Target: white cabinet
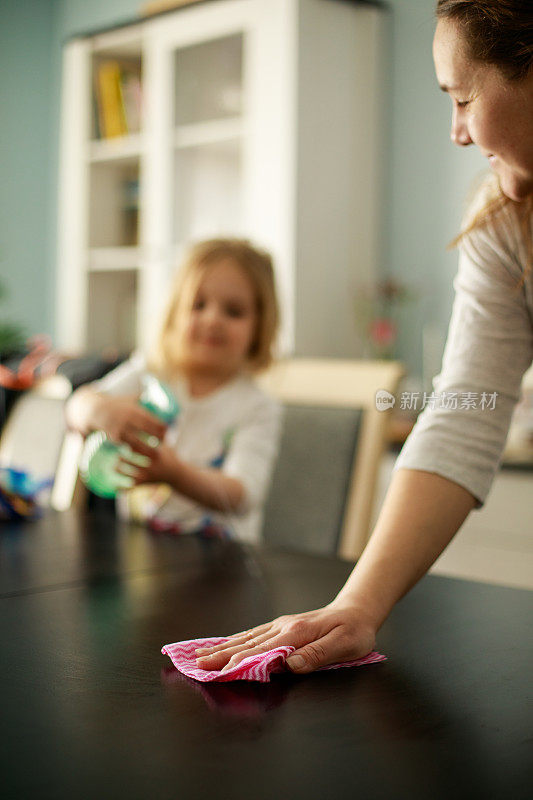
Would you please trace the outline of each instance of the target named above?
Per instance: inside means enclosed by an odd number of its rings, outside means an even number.
[[[441,575],[526,589],[533,589],[533,538],[532,509],[533,474],[531,470],[502,469],[497,474],[485,504],[481,509],[472,511],[459,531],[431,568],[431,573]],[[373,529],[377,520],[389,486],[396,460],[396,454],[387,453],[382,460],[378,482],[372,524]]]
[[[57,288],[57,336],[59,346],[70,350],[99,349],[110,345],[123,350],[149,345],[158,321],[167,283],[186,244],[193,239],[222,235],[244,236],[271,251],[275,260],[283,313],[282,351],[317,356],[357,356],[353,299],[358,285],[371,285],[380,263],[379,224],[382,200],[382,71],[384,14],[377,8],[334,0],[221,0],[192,6],[102,34],[77,38],[66,45],[64,55],[60,163],[59,242]],[[112,63],[138,77],[142,90],[142,119],[117,136],[102,139],[101,103],[94,103],[103,65]]]

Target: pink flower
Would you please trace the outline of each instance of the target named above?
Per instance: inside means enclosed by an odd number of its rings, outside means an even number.
[[[390,320],[386,318],[377,318],[370,323],[369,330],[369,335],[373,343],[381,347],[386,347],[393,344],[397,335],[397,329],[395,324]]]

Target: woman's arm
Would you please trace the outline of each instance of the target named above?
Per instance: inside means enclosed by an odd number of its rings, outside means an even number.
[[[471,509],[487,495],[503,449],[514,404],[518,398],[522,376],[533,358],[533,329],[521,272],[520,228],[509,209],[464,240],[455,284],[456,296],[441,375],[433,383],[437,394],[450,396],[494,394],[496,405],[491,411],[479,403],[475,409],[466,404],[425,409],[401,453],[377,526],[357,566],[336,599],[324,609],[282,618],[239,635],[234,646],[199,664],[216,669],[235,653],[237,660],[250,653],[249,638],[263,650],[279,644],[291,644],[299,649],[288,661],[294,671],[309,671],[326,663],[360,657],[373,648],[376,633],[396,601],[416,583],[453,537]],[[300,666],[293,662],[296,655],[305,659]]]
[[[341,604],[363,605],[376,630],[380,628],[395,604],[427,571],[449,543],[476,504],[475,498],[461,486],[436,474],[422,471],[402,469],[395,473],[373,534],[351,575],[333,603]]]
[[[297,648],[287,662],[294,672],[308,672],[330,663],[355,659],[368,653],[374,647],[376,634],[396,602],[419,580],[448,544],[476,503],[475,497],[458,485],[435,474],[413,470],[400,470],[395,473],[374,532],[364,552],[345,585],[334,600],[323,609],[283,617],[235,636],[225,645],[198,652],[198,666],[205,669],[219,669],[225,666],[233,666],[245,657],[288,643]]]

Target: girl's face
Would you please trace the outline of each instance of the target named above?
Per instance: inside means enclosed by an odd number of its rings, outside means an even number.
[[[240,370],[244,365],[253,342],[257,325],[257,316],[255,294],[250,281],[241,267],[231,259],[225,259],[208,268],[196,292],[185,331],[185,342],[188,362],[192,367],[224,374],[231,374]]]
[[[498,175],[503,192],[512,200],[524,200],[533,190],[533,73],[523,80],[517,81],[506,80],[497,67],[471,60],[468,55],[466,45],[456,24],[449,20],[440,20],[437,25],[433,45],[433,53],[437,78],[442,90],[449,93],[453,104],[451,138],[455,144],[464,146],[475,144],[488,159],[492,168]]]

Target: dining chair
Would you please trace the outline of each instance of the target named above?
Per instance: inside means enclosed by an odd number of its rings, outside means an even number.
[[[64,404],[72,389],[70,382],[64,376],[54,375],[37,383],[30,389],[19,396],[10,412],[0,436],[0,466],[26,471],[34,478],[39,480],[52,479],[54,482],[50,493],[43,498],[44,503],[54,505],[53,499],[66,438],[66,427],[64,417]]]
[[[388,430],[395,394],[404,371],[402,364],[395,361],[316,359],[295,358],[276,363],[259,379],[262,386],[284,404],[285,418],[279,454],[264,514],[263,539],[266,543],[312,552],[335,554],[349,561],[359,557],[369,538],[380,460],[386,446]]]

